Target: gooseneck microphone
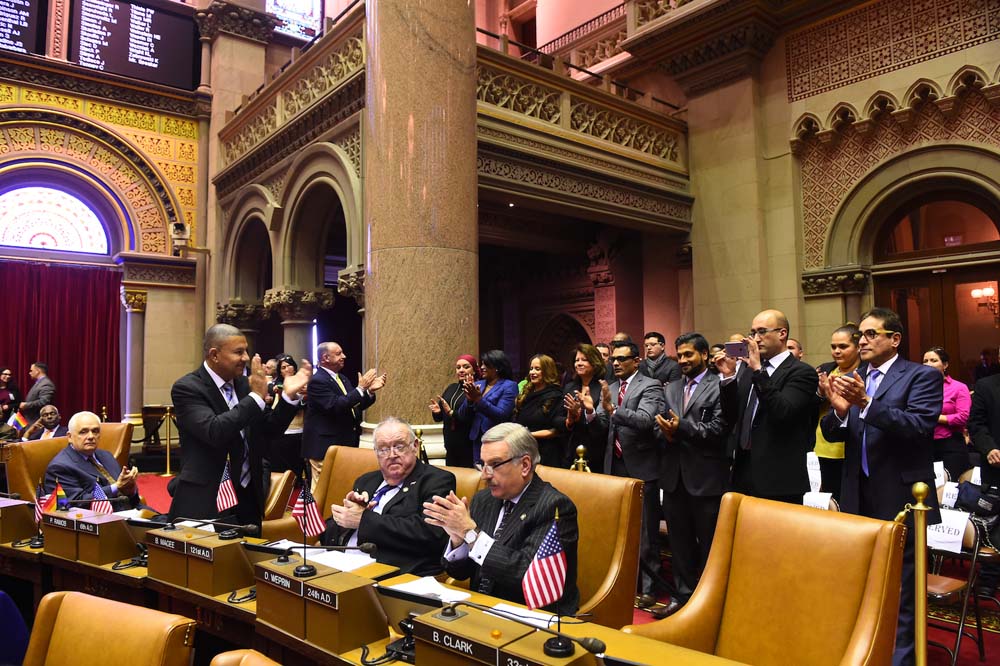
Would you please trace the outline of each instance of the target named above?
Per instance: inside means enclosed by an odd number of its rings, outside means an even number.
[[[605,642],[597,638],[591,637],[576,638],[547,627],[541,627],[526,620],[517,614],[468,601],[459,601],[446,604],[436,616],[443,619],[453,619],[459,615],[458,606],[465,606],[479,610],[552,635],[543,645],[543,651],[547,656],[557,658],[564,658],[572,656],[575,651],[573,643],[577,643],[590,653],[597,654],[603,653],[607,650]]]
[[[0,497],[1,497],[13,500],[21,500],[21,495],[16,492],[12,493],[0,493]]]
[[[241,543],[247,550],[277,555],[280,563],[287,563],[291,554],[302,546],[285,548],[264,544],[254,544],[244,541]],[[354,547],[350,546],[322,546],[324,545],[306,546],[311,549],[320,549],[328,551],[335,551],[344,552],[352,550],[358,550],[364,553],[372,556],[376,554],[378,549],[376,544],[369,542],[363,542]]]
[[[229,528],[216,534],[220,540],[230,540],[245,537],[256,537],[260,532],[260,526],[253,524],[234,524],[223,522],[217,519],[192,518],[182,517],[176,517],[169,522],[162,530],[169,531],[180,529],[177,523],[187,521],[193,522],[199,525],[210,525]]]

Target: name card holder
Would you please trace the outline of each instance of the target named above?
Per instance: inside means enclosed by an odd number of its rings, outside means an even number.
[[[185,527],[174,529],[151,529],[146,534],[146,542],[148,546],[148,576],[157,580],[184,588],[188,588],[188,563],[187,548],[191,542],[213,536],[212,532]]]
[[[574,645],[574,654],[567,658],[550,657],[544,653],[544,644],[552,635],[543,632],[536,631],[501,648],[499,652],[499,663],[505,666],[587,666],[596,663],[595,657],[579,645]]]
[[[47,555],[52,555],[74,561],[78,559],[78,543],[77,520],[99,515],[87,509],[75,508],[68,511],[56,511],[44,513],[42,519],[42,529],[45,539],[45,551]]]
[[[188,589],[209,596],[215,596],[253,585],[254,575],[252,564],[239,539],[222,540],[217,536],[210,536],[189,543],[187,548],[188,564]]]
[[[417,663],[441,666],[459,666],[470,663],[488,664],[494,666],[499,663],[506,666],[505,662],[498,661],[501,648],[536,631],[532,628],[467,607],[458,607],[460,617],[453,619],[443,618],[439,610],[424,614],[414,618],[414,636],[416,640],[415,654]]]
[[[378,601],[372,580],[351,573],[341,572],[311,580],[304,585],[305,609],[305,640],[317,646],[337,654],[345,653],[388,636],[387,620]]]
[[[7,543],[33,537],[36,533],[36,526],[34,520],[34,508],[30,501],[0,498],[0,543]]]
[[[300,578],[294,576],[294,569],[301,564],[301,556],[292,555],[287,563],[279,562],[273,558],[258,562],[253,569],[257,583],[257,620],[263,622],[300,639],[305,639],[305,585],[314,583],[317,578],[340,572],[335,569],[314,563],[317,572],[315,576]]]
[[[78,560],[99,566],[134,556],[137,552],[135,539],[124,517],[112,514],[96,514],[77,519],[78,545]]]

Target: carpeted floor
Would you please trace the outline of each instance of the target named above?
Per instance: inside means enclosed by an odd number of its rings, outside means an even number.
[[[171,499],[165,488],[170,479],[155,473],[143,473],[138,476],[137,481],[140,495],[144,498],[147,505],[162,513],[166,513],[169,509]]]

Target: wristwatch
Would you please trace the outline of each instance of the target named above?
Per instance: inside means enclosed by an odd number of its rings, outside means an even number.
[[[469,546],[473,545],[477,539],[479,534],[476,529],[469,529],[465,534],[463,539],[465,543]]]

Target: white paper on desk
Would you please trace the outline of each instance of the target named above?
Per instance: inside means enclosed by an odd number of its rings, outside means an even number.
[[[981,467],[977,466],[973,468],[971,480],[970,480],[973,485],[982,486],[981,475]]]
[[[932,463],[935,476],[935,487],[938,488],[944,486],[947,481],[944,464],[944,461],[936,461]]]
[[[291,550],[302,557],[304,548],[300,542],[296,542],[286,539],[264,543],[266,546]],[[321,548],[307,547],[305,555],[310,559],[314,559],[318,556],[327,552]]]
[[[953,481],[948,481],[945,485],[941,502],[942,507],[954,508],[958,497],[958,484]]]
[[[116,515],[121,516],[127,519],[140,520],[147,520],[142,517],[140,509],[131,509],[127,510],[117,511],[113,513]],[[151,520],[146,522],[152,522]]]
[[[821,486],[821,471],[818,456],[813,452],[807,452],[807,471],[810,484],[810,489],[813,493],[819,491]]]
[[[377,561],[369,555],[359,552],[326,551],[316,555],[310,554],[310,558],[313,562],[332,567],[341,571],[352,571]]]
[[[200,521],[182,521],[174,524],[179,527],[188,527],[215,533],[214,524]]]
[[[444,586],[434,578],[429,576],[426,576],[415,580],[393,585],[388,587],[413,594],[437,598],[447,603],[457,602],[470,598],[471,594]]]
[[[556,626],[557,622],[557,616],[553,614],[530,610],[502,603],[498,603],[491,607],[494,609],[502,612],[494,614],[499,617],[504,617],[504,614],[509,614],[533,626],[541,628],[550,628]]]
[[[809,507],[825,510],[829,510],[832,493],[826,492],[806,492],[803,497],[803,505]]]
[[[927,526],[927,543],[929,547],[956,553],[961,553],[962,543],[969,515],[965,512],[940,508],[941,523]]]

